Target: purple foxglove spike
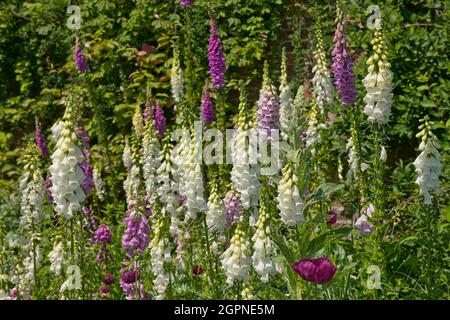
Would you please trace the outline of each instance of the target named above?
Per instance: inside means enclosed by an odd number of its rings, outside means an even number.
[[[194,0],[180,0],[180,5],[182,9],[183,7],[183,9],[193,4],[194,2]]]
[[[35,142],[41,154],[44,158],[48,156],[48,151],[46,143],[41,131],[41,128],[38,122],[36,122],[35,138]]]
[[[82,51],[80,45],[79,41],[77,40],[74,52],[74,61],[78,72],[87,72],[89,69],[87,60]]]
[[[158,105],[160,104],[156,104],[152,111],[154,122],[155,120],[155,128],[157,132],[159,138],[163,138],[166,128],[166,120],[163,109]]]
[[[215,120],[215,111],[209,95],[209,91],[206,85],[204,91],[203,96],[202,107],[201,109],[203,122],[206,126],[207,125],[211,123]]]
[[[223,50],[220,38],[217,31],[215,21],[211,18],[210,36],[209,41],[208,54],[210,73],[212,80],[212,86],[215,88],[221,88],[225,86],[224,77],[224,73],[226,72],[226,68],[225,59],[223,55]]]

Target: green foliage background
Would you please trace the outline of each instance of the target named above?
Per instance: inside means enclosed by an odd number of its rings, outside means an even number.
[[[238,104],[237,84],[242,79],[249,83],[250,103],[255,104],[262,75],[262,61],[267,59],[271,65],[272,79],[278,80],[281,46],[288,47],[289,79],[295,89],[304,82],[308,88],[311,75],[315,25],[321,22],[329,59],[331,55],[335,9],[332,1],[258,0],[199,0],[188,10],[181,10],[178,0],[81,0],[77,1],[55,0],[22,1],[18,0],[5,0],[0,3],[0,203],[3,211],[18,212],[17,202],[6,202],[16,193],[21,166],[18,162],[26,140],[33,137],[35,116],[41,121],[46,137],[50,138],[50,126],[62,115],[64,108],[61,99],[65,91],[78,92],[83,100],[82,123],[90,135],[94,160],[108,173],[109,205],[103,210],[112,216],[124,209],[117,203],[122,191],[121,182],[126,173],[120,160],[125,139],[131,129],[131,119],[135,105],[145,102],[147,85],[164,109],[169,121],[174,122],[173,102],[170,93],[170,73],[173,45],[177,44],[181,51],[181,61],[188,84],[188,104],[194,114],[199,114],[202,89],[208,74],[207,52],[210,13],[218,20],[227,61],[225,109],[230,126]],[[372,32],[366,27],[366,8],[372,4],[379,4],[382,10],[394,80],[394,94],[393,115],[385,133],[390,139],[387,145],[389,157],[386,178],[392,217],[390,228],[392,240],[385,249],[392,263],[388,269],[392,277],[391,284],[394,288],[388,297],[414,297],[419,289],[415,284],[423,272],[424,246],[433,252],[446,252],[441,261],[434,261],[435,273],[440,275],[441,291],[445,291],[448,275],[448,228],[450,220],[450,120],[449,1],[429,0],[389,0],[381,2],[344,0],[344,10],[351,21],[347,29],[356,66],[359,106],[363,108],[364,89],[361,82],[366,73],[365,62]],[[415,136],[420,119],[427,114],[435,123],[436,133],[440,140],[444,168],[441,203],[447,221],[436,225],[436,240],[430,248],[428,243],[420,243],[418,235],[428,229],[420,223],[423,213],[420,206],[409,204],[409,200],[417,198],[414,169],[410,164],[418,154],[417,148],[419,141]],[[337,115],[329,163],[334,164],[338,156],[345,160],[345,145],[348,129],[344,121],[345,111],[336,103],[332,110]],[[76,36],[85,45],[84,52],[89,60],[90,72],[80,75],[75,70],[72,55]],[[80,6],[83,19],[80,30],[71,30],[66,27],[67,7],[72,4]],[[155,49],[139,62],[137,55],[145,43]],[[436,297],[442,297],[442,292],[435,291]],[[351,297],[360,298],[356,292]]]

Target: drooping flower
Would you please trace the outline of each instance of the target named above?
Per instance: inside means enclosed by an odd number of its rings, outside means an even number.
[[[180,5],[183,9],[193,4],[194,2],[194,0],[180,0]]]
[[[282,222],[289,226],[299,225],[305,221],[303,214],[303,201],[297,186],[298,179],[290,163],[288,163],[283,167],[282,172],[282,178],[279,183],[278,187],[277,206],[280,211],[280,215]]]
[[[48,149],[44,138],[42,134],[41,127],[38,121],[36,120],[35,139],[36,146],[38,147],[42,157],[47,157],[48,155]]]
[[[93,170],[93,181],[95,186],[96,194],[99,200],[102,201],[104,200],[105,190],[105,184],[101,176],[101,171],[98,167],[94,167]]]
[[[227,277],[227,283],[231,285],[233,284],[235,280],[240,280],[247,281],[249,278],[249,269],[252,262],[250,255],[250,248],[251,244],[247,239],[243,230],[242,229],[242,224],[239,224],[236,229],[234,234],[231,240],[231,244],[227,249],[221,256],[221,262]]]
[[[140,104],[135,107],[135,112],[133,116],[132,123],[133,121],[133,126],[135,133],[138,138],[142,138],[142,137],[144,133],[144,128],[143,117]]]
[[[181,68],[180,63],[179,51],[178,46],[175,46],[173,50],[173,56],[171,72],[171,88],[172,96],[175,102],[175,104],[179,104],[182,100],[183,96],[183,90],[184,82],[183,73]]]
[[[50,272],[56,275],[57,276],[61,275],[62,267],[63,269],[63,264],[65,263],[64,254],[64,248],[62,242],[58,242],[53,248],[51,252],[48,255],[50,262]]]
[[[443,166],[441,162],[441,157],[439,151],[439,142],[437,137],[432,133],[431,123],[426,120],[419,126],[420,132],[415,136],[422,139],[419,146],[420,154],[414,162],[415,170],[418,176],[415,182],[420,188],[420,192],[424,197],[424,203],[428,205],[433,203],[430,193],[431,192],[440,193],[439,178],[442,173]]]
[[[280,108],[279,112],[280,124],[280,129],[282,130],[281,135],[284,140],[287,140],[288,137],[288,133],[292,127],[291,128],[291,123],[293,115],[292,104],[291,90],[287,80],[287,74],[286,53],[285,48],[283,48],[282,57],[281,71],[280,88],[279,87],[280,93]]]
[[[79,165],[84,159],[81,149],[77,146],[77,137],[74,129],[73,116],[73,108],[71,99],[68,98],[66,110],[62,123],[62,127],[56,145],[55,152],[51,155],[52,163],[49,170],[51,175],[52,186],[50,189],[54,198],[55,210],[58,214],[63,215],[66,219],[71,219],[74,213],[81,208],[81,202],[86,198],[81,184],[86,177]]]
[[[114,276],[112,274],[108,274],[108,275],[104,277],[103,282],[107,285],[112,285],[114,282]]]
[[[365,105],[364,112],[367,116],[369,121],[382,125],[386,124],[389,120],[391,113],[391,107],[393,100],[393,82],[392,84],[393,75],[390,69],[391,65],[388,61],[386,53],[387,53],[385,42],[380,23],[378,26],[379,28],[375,30],[374,37],[371,42],[374,53],[367,61],[368,66],[368,73],[362,81],[367,93],[364,99]]]
[[[260,201],[261,205],[260,208],[260,212],[258,220],[255,225],[256,229],[255,233],[252,238],[253,244],[254,252],[252,256],[253,265],[255,270],[259,275],[262,282],[268,282],[270,274],[272,274],[276,271],[275,266],[273,260],[275,253],[275,248],[270,237],[271,230],[270,225],[269,219],[264,202]]]
[[[106,259],[109,255],[109,251],[107,249],[107,244],[111,244],[111,233],[110,228],[105,224],[103,224],[99,226],[99,227],[95,232],[94,239],[94,243],[97,244],[101,244],[99,251],[96,258],[98,263],[100,263],[106,260]]]
[[[237,127],[232,142],[232,150],[233,167],[231,173],[231,180],[239,193],[242,207],[246,209],[252,207],[257,207],[259,199],[259,188],[260,184],[258,179],[260,168],[257,162],[257,144],[255,140],[257,136],[257,132],[253,129],[253,125],[248,114],[249,113],[244,88],[241,88],[241,94]]]
[[[79,73],[80,72],[87,72],[89,69],[87,60],[82,51],[78,40],[77,38],[74,52],[74,56],[73,56],[76,67]]]
[[[337,213],[335,211],[331,210],[326,213],[330,216],[330,218],[327,222],[328,225],[331,225],[336,224],[337,220]]]
[[[126,298],[127,300],[140,299],[145,299],[146,297],[143,284],[140,280],[141,276],[136,262],[134,265],[129,268],[124,268],[120,269],[121,275],[119,283],[121,287],[125,293],[127,297]]]
[[[236,192],[236,191],[232,189],[226,193],[224,200],[224,202],[226,213],[225,228],[230,229],[233,223],[239,220],[241,216],[242,208],[241,204],[239,200],[239,196]]]
[[[157,293],[156,299],[160,300],[164,298],[166,290],[170,280],[165,264],[171,261],[170,249],[168,245],[168,239],[164,236],[163,232],[164,226],[163,219],[159,219],[155,225],[154,232],[152,240],[150,244],[151,252],[151,266],[154,277],[153,281],[154,287]]]
[[[337,15],[336,20],[337,26],[333,40],[335,44],[332,54],[333,59],[332,70],[334,75],[336,86],[341,97],[343,106],[347,106],[355,102],[357,96],[357,92],[354,81],[355,81],[355,75],[353,69],[353,62],[349,52],[349,43],[345,36],[344,32],[345,22],[339,0],[337,3]]]
[[[207,125],[211,123],[215,120],[215,112],[214,107],[211,101],[209,93],[208,84],[205,84],[204,90],[203,93],[203,97],[201,109],[203,124]]]
[[[269,69],[267,60],[264,65],[264,71],[263,82],[258,102],[258,109],[257,113],[258,121],[259,134],[263,137],[271,138],[272,134],[271,130],[275,130],[279,129],[280,123],[280,117],[279,112],[280,104],[279,99],[276,93],[276,89],[271,83],[269,76]]]
[[[360,165],[356,147],[353,142],[353,137],[350,137],[346,145],[346,149],[348,150],[348,164],[349,162],[350,171],[355,174],[359,171]]]
[[[214,230],[222,233],[224,229],[225,225],[225,208],[223,200],[219,196],[216,184],[212,184],[211,190],[207,205],[208,209],[206,216],[207,225],[210,230]]]
[[[208,52],[209,65],[212,82],[212,86],[215,88],[221,88],[225,86],[224,78],[224,74],[226,69],[225,59],[223,55],[223,50],[220,38],[216,27],[216,23],[214,19],[211,19],[210,34]]]
[[[355,223],[355,227],[362,233],[360,234],[366,235],[372,233],[373,229],[372,224],[367,220],[372,217],[372,213],[376,210],[375,209],[372,203],[367,208],[363,209],[362,212],[361,216],[357,219]]]
[[[253,300],[255,299],[250,286],[246,285],[243,289],[241,293],[242,300]]]
[[[182,178],[180,182],[180,192],[186,197],[186,201],[185,205],[187,210],[186,215],[186,220],[196,217],[194,216],[199,212],[206,212],[207,208],[207,204],[204,197],[204,192],[203,175],[200,161],[198,161],[198,156],[202,149],[202,144],[201,140],[194,137],[192,139],[188,133],[183,136],[179,144],[180,149],[178,151],[177,161],[178,168],[182,170]]]
[[[328,258],[324,257],[314,259],[309,259],[305,258],[300,260],[292,265],[292,269],[301,276],[305,280],[317,284],[324,284],[330,282],[333,278],[337,270],[337,269]]]
[[[319,28],[316,33],[316,37],[317,41],[316,48],[314,55],[315,61],[316,63],[312,70],[314,76],[312,80],[313,86],[314,99],[319,109],[320,113],[325,114],[325,105],[331,103],[333,99],[332,92],[332,83],[327,63],[326,54],[324,47],[322,32]]]

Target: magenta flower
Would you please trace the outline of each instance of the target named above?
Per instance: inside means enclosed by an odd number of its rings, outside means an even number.
[[[144,217],[138,218],[133,216],[129,216],[124,219],[124,223],[128,225],[122,238],[122,247],[126,249],[127,251],[126,255],[130,258],[134,255],[135,249],[139,255],[146,249],[149,243],[149,239],[150,229],[147,221]]]
[[[214,19],[211,19],[210,36],[209,41],[208,54],[210,73],[212,80],[212,86],[215,88],[221,88],[225,86],[224,78],[224,74],[226,69],[225,59],[223,55],[223,50],[220,37],[219,37]]]
[[[262,136],[270,139],[272,131],[273,130],[279,129],[279,98],[277,94],[276,95],[276,90],[271,83],[269,77],[269,69],[267,61],[264,66],[264,71],[263,82],[262,87],[260,91],[260,96],[258,102],[258,109],[257,113],[258,123],[259,132]]]
[[[344,34],[344,23],[342,20],[342,14],[339,10],[338,15],[338,22],[336,31],[333,39],[335,46],[332,52],[333,59],[332,70],[334,75],[336,86],[341,97],[343,106],[347,106],[353,103],[357,98],[357,91],[355,85],[355,75],[353,69],[353,65],[354,65],[349,53],[349,43]]]
[[[35,140],[35,142],[43,158],[48,156],[48,151],[46,143],[41,131],[41,128],[38,122],[36,121]]]
[[[82,140],[83,148],[82,152],[84,157],[87,158],[91,155],[90,154],[89,150],[91,146],[90,145],[89,136],[85,130],[81,125],[76,131],[76,136]]]
[[[101,287],[100,290],[102,294],[108,294],[110,291],[110,287],[107,285],[105,285]]]
[[[153,118],[155,122],[155,128],[157,132],[159,138],[162,138],[165,132],[166,128],[166,120],[163,109],[158,105],[160,104],[156,104],[153,108],[152,112]]]
[[[202,115],[203,122],[206,126],[207,125],[211,123],[215,120],[215,111],[209,95],[209,91],[207,86],[206,84],[203,93],[203,98],[201,111]]]
[[[51,191],[52,183],[50,175],[49,174],[44,182],[44,188],[45,188],[47,192],[47,196],[49,204],[53,204],[54,200],[53,196]]]
[[[292,269],[301,276],[305,280],[317,284],[324,284],[330,282],[337,270],[335,266],[331,263],[329,259],[325,257],[314,259],[302,259],[292,265]]]
[[[95,236],[94,240],[95,244],[97,244],[101,243],[105,245],[111,243],[111,234],[110,229],[106,224],[102,224],[95,232]]]
[[[194,2],[194,0],[180,0],[180,5],[182,9],[183,7],[183,9],[193,4]]]
[[[121,277],[119,282],[121,287],[126,294],[128,300],[137,298],[138,293],[141,299],[147,299],[144,289],[144,287],[142,283],[139,284],[139,292],[137,292],[137,286],[136,282],[140,279],[140,272],[133,268],[133,270],[129,270],[123,269],[120,270],[121,274]]]
[[[328,211],[327,214],[330,215],[330,219],[327,222],[327,224],[331,225],[336,224],[337,220],[337,214],[336,212],[331,210],[332,211]]]
[[[110,285],[114,283],[114,278],[112,274],[108,274],[105,278],[104,276],[103,282],[107,285]]]
[[[73,57],[78,72],[87,72],[89,69],[87,60],[82,51],[80,47],[80,44],[78,40],[77,39]]]

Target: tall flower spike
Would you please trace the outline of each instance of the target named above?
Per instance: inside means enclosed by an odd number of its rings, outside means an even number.
[[[282,222],[289,226],[292,226],[300,224],[304,222],[303,209],[303,201],[300,195],[297,185],[298,178],[293,170],[292,165],[288,163],[282,170],[282,178],[278,186],[278,197],[277,195],[278,204],[277,206],[280,211],[280,215]]]
[[[158,137],[161,138],[163,137],[166,129],[166,119],[163,110],[159,104],[156,104],[156,106],[154,106],[153,115],[154,122]]]
[[[46,144],[45,139],[42,134],[41,127],[37,118],[36,119],[35,139],[36,146],[38,147],[42,157],[47,157],[48,155],[48,149]]]
[[[233,284],[235,280],[239,280],[248,281],[249,277],[249,269],[251,264],[250,249],[250,242],[246,239],[241,222],[237,227],[233,236],[231,240],[231,244],[221,257],[221,262],[226,274],[227,278],[227,283],[231,285]]]
[[[207,205],[208,206],[208,210],[206,218],[208,229],[215,230],[222,234],[225,224],[225,209],[223,200],[219,197],[217,185],[213,183]]]
[[[374,37],[371,41],[374,53],[367,61],[368,69],[368,73],[362,81],[367,93],[363,100],[366,104],[363,112],[367,115],[370,122],[374,122],[380,125],[388,124],[391,113],[391,107],[393,99],[393,95],[392,91],[393,87],[392,81],[394,76],[390,70],[391,66],[387,58],[387,52],[384,37],[381,28],[381,22],[378,24],[379,28],[375,30]]]
[[[257,136],[247,113],[249,113],[246,98],[245,89],[242,87],[239,110],[239,116],[235,135],[233,139],[232,150],[233,167],[231,174],[231,180],[240,195],[243,208],[257,207],[259,199],[259,192],[258,192],[260,184],[258,178],[260,169],[257,163],[257,144],[254,138]]]
[[[224,203],[226,214],[225,223],[225,227],[229,230],[234,222],[239,221],[240,218],[242,213],[242,208],[241,204],[239,200],[239,196],[233,188],[227,192],[224,199]]]
[[[428,205],[432,204],[432,199],[430,194],[430,190],[436,193],[440,193],[439,178],[442,173],[442,165],[439,150],[439,142],[437,137],[432,133],[432,125],[426,118],[419,127],[421,131],[415,136],[422,139],[419,146],[420,154],[414,162],[414,165],[418,176],[415,182],[420,188],[420,192],[424,197],[424,203]]]
[[[101,175],[101,171],[98,167],[94,167],[93,170],[93,177],[96,193],[97,196],[100,201],[102,201],[104,200],[105,190],[105,184],[103,180]]]
[[[137,137],[142,138],[144,131],[143,114],[142,116],[141,106],[139,105],[137,105],[135,109],[135,112],[132,120],[135,133]]]
[[[82,51],[78,40],[77,38],[74,52],[74,56],[73,56],[76,67],[79,73],[80,72],[87,72],[89,69],[87,60]]]
[[[173,51],[173,56],[171,72],[171,88],[172,96],[174,100],[176,105],[181,103],[183,96],[183,92],[184,82],[183,73],[180,64],[179,49],[177,45],[175,45]]]
[[[297,135],[299,134],[305,120],[305,116],[304,116],[306,105],[304,85],[300,85],[297,91],[295,98],[292,103],[292,109],[289,121],[289,129]]]
[[[258,102],[258,109],[257,113],[259,133],[263,138],[271,138],[271,130],[275,130],[279,129],[280,122],[279,107],[280,109],[279,99],[276,93],[276,88],[272,84],[269,77],[269,67],[267,61],[265,61],[264,68],[263,82]]]
[[[170,280],[169,274],[166,270],[165,264],[171,261],[170,249],[168,245],[168,238],[164,234],[164,227],[163,220],[161,217],[156,223],[154,231],[153,238],[150,244],[151,252],[151,262],[152,272],[155,278],[153,280],[154,287],[157,293],[156,299],[160,300],[164,298],[166,290]]]
[[[349,43],[345,36],[344,31],[345,22],[340,4],[340,1],[337,1],[337,16],[336,20],[337,26],[333,40],[335,44],[332,54],[333,59],[332,70],[334,75],[336,86],[341,97],[343,106],[347,106],[355,102],[357,96],[357,92],[354,81],[355,81],[355,75],[353,71],[353,63],[349,51]]]
[[[314,74],[312,81],[313,85],[314,97],[316,103],[321,113],[325,113],[325,105],[332,103],[332,83],[327,63],[326,54],[324,47],[322,32],[319,28],[316,32],[316,38],[317,42],[316,47],[314,54],[315,61],[316,63],[312,70]]]
[[[81,208],[81,202],[85,199],[85,194],[80,183],[86,178],[78,164],[84,160],[81,149],[77,145],[77,137],[74,128],[73,115],[74,114],[72,97],[66,100],[66,110],[64,114],[58,141],[57,139],[55,150],[51,157],[52,163],[49,170],[51,175],[52,186],[50,189],[54,199],[55,211],[66,218],[71,219],[74,213]]]
[[[155,201],[157,197],[157,171],[161,164],[160,159],[160,147],[159,142],[157,138],[157,134],[154,126],[152,117],[148,117],[145,125],[143,138],[142,145],[142,162],[143,176],[145,184],[146,194],[146,201],[148,205],[148,208],[151,208]]]
[[[210,36],[209,41],[208,54],[210,73],[212,81],[212,86],[215,88],[221,88],[225,86],[224,78],[224,74],[226,69],[225,59],[223,55],[223,50],[220,38],[216,26],[216,21],[211,17]]]
[[[201,110],[203,123],[207,125],[211,123],[215,120],[215,112],[214,107],[210,98],[208,86],[208,83],[206,83],[203,92],[203,97]]]
[[[281,135],[284,140],[287,140],[289,129],[291,128],[290,124],[292,115],[292,103],[291,90],[287,80],[287,74],[286,51],[283,47],[282,54],[281,74],[280,85],[280,119],[280,129],[282,130]]]
[[[259,218],[255,225],[256,229],[255,233],[252,238],[254,251],[252,258],[253,264],[255,270],[259,275],[262,282],[268,282],[270,274],[272,274],[276,271],[275,266],[273,262],[275,252],[275,248],[270,238],[270,234],[271,230],[270,226],[269,217],[263,200],[261,200],[260,203],[261,204]]]

